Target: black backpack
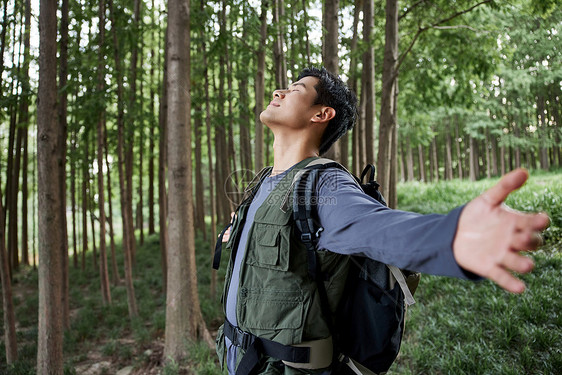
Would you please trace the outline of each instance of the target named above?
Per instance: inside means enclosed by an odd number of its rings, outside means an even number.
[[[324,314],[331,329],[334,341],[334,374],[353,374],[362,375],[387,372],[399,353],[404,327],[406,306],[415,303],[412,296],[419,282],[420,274],[399,269],[368,258],[357,256],[350,256],[350,268],[343,295],[334,319],[329,307],[324,282],[326,278],[320,271],[320,266],[316,260],[316,243],[323,229],[314,218],[315,206],[317,202],[316,187],[319,175],[328,168],[345,168],[338,163],[328,159],[316,159],[296,175],[293,181],[293,216],[303,242],[307,249],[308,269],[310,276],[316,280]],[[379,185],[375,180],[375,167],[368,164],[359,178],[353,176],[364,192],[386,206],[386,202],[379,190]],[[362,183],[368,172],[368,179]]]

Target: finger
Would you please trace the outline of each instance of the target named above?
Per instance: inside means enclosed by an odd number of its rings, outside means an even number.
[[[518,251],[535,250],[544,243],[542,237],[539,233],[532,231],[521,231],[514,234],[513,238],[511,242],[511,249]]]
[[[512,274],[501,267],[497,266],[491,270],[488,278],[495,282],[501,287],[509,292],[518,294],[522,293],[525,289],[525,285],[522,281],[515,278]]]
[[[515,252],[508,252],[503,259],[502,264],[507,270],[511,270],[520,273],[526,273],[531,271],[534,266],[534,262],[530,259],[524,256],[520,255]]]
[[[547,228],[550,224],[550,220],[549,216],[545,213],[540,213],[532,215],[532,219],[531,224],[532,229],[536,231],[541,231]]]
[[[513,171],[503,176],[498,183],[488,190],[482,195],[486,201],[493,205],[498,205],[502,203],[507,197],[510,193],[519,188],[524,184],[528,177],[528,172],[524,169],[520,168]]]

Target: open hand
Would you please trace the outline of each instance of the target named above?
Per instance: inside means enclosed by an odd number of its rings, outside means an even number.
[[[506,290],[515,293],[522,293],[526,285],[520,280],[513,276],[511,272],[526,273],[533,269],[534,265],[532,260],[519,254],[521,251],[534,250],[543,242],[539,232],[548,227],[549,219],[545,213],[534,214],[520,212],[509,208],[503,203],[509,194],[523,185],[529,176],[525,169],[517,169],[507,174],[494,186],[467,204],[460,216],[457,230],[453,245],[453,251],[456,260],[461,267],[476,274],[490,279]]]

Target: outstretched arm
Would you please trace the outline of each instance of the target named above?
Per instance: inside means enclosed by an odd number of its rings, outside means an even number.
[[[507,174],[494,186],[467,204],[463,210],[459,219],[456,235],[453,244],[453,251],[456,260],[461,267],[476,274],[490,279],[506,290],[515,293],[522,293],[526,285],[520,280],[513,276],[511,272],[526,273],[531,271],[534,265],[532,260],[519,254],[522,251],[537,249],[541,242],[540,232],[548,226],[549,220],[547,215],[543,213],[533,214],[523,213],[509,208],[503,203],[509,194],[523,185],[529,176],[525,169],[517,169]]]

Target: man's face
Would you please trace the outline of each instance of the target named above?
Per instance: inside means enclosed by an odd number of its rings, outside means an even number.
[[[317,95],[315,87],[319,80],[315,77],[307,76],[296,82],[291,84],[288,89],[275,90],[273,93],[273,99],[263,112],[260,115],[260,120],[267,126],[271,128],[278,126],[289,127],[299,129],[309,124],[311,119],[322,105],[314,105]]]

